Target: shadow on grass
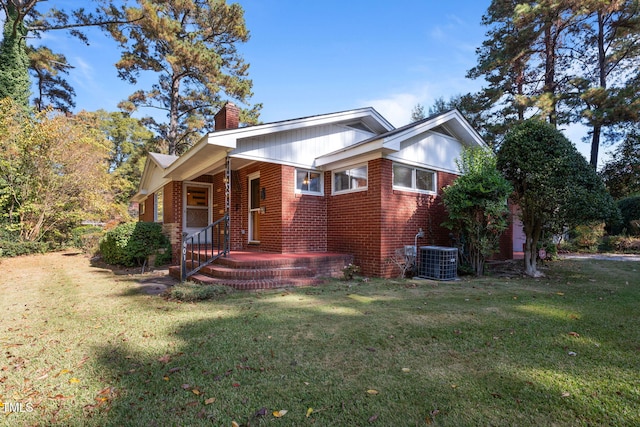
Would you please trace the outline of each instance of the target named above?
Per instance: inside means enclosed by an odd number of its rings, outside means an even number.
[[[172,322],[154,305],[147,321],[162,323],[161,329],[98,347],[99,369],[107,369],[110,383],[117,391],[85,412],[98,425],[230,425],[233,419],[241,425],[366,425],[372,421],[384,425],[424,425],[427,419],[441,425],[633,425],[638,419],[637,363],[629,340],[637,342],[638,333],[630,328],[609,331],[625,317],[628,301],[606,296],[608,305],[598,298],[607,294],[561,283],[517,282],[515,288],[473,283],[442,284],[437,287],[413,283],[409,286],[376,284],[351,286],[339,285],[234,296],[221,301],[179,305],[166,302],[172,312],[194,312],[198,320]],[[272,411],[288,410],[282,419],[274,418]],[[579,329],[578,336],[568,334]]]

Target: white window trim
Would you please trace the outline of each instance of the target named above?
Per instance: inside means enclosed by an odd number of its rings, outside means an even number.
[[[297,194],[319,196],[324,196],[324,174],[322,171],[305,168],[294,168],[294,193]],[[317,191],[301,190],[297,188],[297,173],[300,171],[319,173],[320,177],[320,191],[316,192]]]
[[[331,183],[332,195],[338,195],[363,191],[368,191],[368,184],[369,180],[368,175],[368,163],[359,163],[361,164],[351,165],[351,166],[338,169],[332,171],[331,178]],[[335,173],[343,172],[347,170],[360,168],[361,167],[365,167],[367,172],[367,186],[361,187],[354,189],[341,190],[337,191],[335,189]]]
[[[403,191],[416,193],[433,195],[437,195],[438,184],[437,179],[438,175],[437,171],[408,164],[394,161],[392,167],[392,186],[393,190]],[[399,186],[394,184],[393,166],[397,164],[412,169],[412,187],[407,187]],[[432,173],[433,175],[433,180],[434,190],[424,190],[416,188],[416,170],[419,170]]]
[[[158,222],[163,223],[164,221],[164,190],[165,189],[161,188],[155,192],[154,195],[154,222]],[[159,218],[158,213],[158,194],[162,194],[161,203],[162,201],[162,217]]]

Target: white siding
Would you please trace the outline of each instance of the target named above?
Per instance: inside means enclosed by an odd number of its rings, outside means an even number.
[[[313,167],[315,158],[328,153],[345,148],[355,143],[373,137],[375,134],[340,125],[322,125],[243,139],[238,141],[237,148],[232,152],[232,156],[308,167]]]
[[[458,173],[458,169],[455,163],[455,159],[459,157],[464,146],[458,141],[452,138],[433,132],[428,132],[401,142],[399,151],[388,156],[388,158],[418,166],[422,166],[454,173]]]

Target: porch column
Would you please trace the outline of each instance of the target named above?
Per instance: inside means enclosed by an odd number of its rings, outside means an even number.
[[[230,224],[231,202],[231,159],[228,154],[225,159],[225,174],[224,178],[225,190],[225,204],[224,208],[225,228],[224,238],[225,256],[229,253],[230,249]]]

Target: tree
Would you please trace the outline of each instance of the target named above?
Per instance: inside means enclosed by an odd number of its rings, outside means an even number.
[[[490,150],[476,148],[463,151],[460,158],[455,161],[462,175],[454,181],[452,185],[443,189],[442,199],[450,217],[443,225],[450,229],[459,231],[467,244],[471,266],[476,275],[481,276],[484,272],[484,267],[486,258],[499,250],[499,238],[509,225],[507,216],[509,211],[507,200],[512,191],[512,186],[500,173],[496,167],[496,158]]]
[[[595,170],[602,133],[607,141],[614,141],[622,134],[617,127],[637,123],[640,109],[640,81],[637,64],[640,53],[640,8],[638,0],[542,0],[525,2],[517,0],[493,0],[482,20],[489,28],[486,39],[478,50],[478,65],[467,72],[470,78],[484,77],[488,84],[478,95],[488,107],[485,115],[499,138],[512,124],[533,116],[542,117],[554,126],[582,121],[590,127],[591,145],[591,163]]]
[[[591,129],[591,143],[590,164],[597,169],[599,148],[603,141],[601,135],[606,129],[604,143],[612,143],[620,138],[622,132],[617,132],[616,126],[626,123],[637,123],[640,118],[640,82],[638,78],[638,60],[640,60],[640,2],[635,0],[602,1],[598,0],[582,1],[581,7],[585,18],[577,33],[575,52],[571,57],[572,62],[580,65],[586,72],[572,81],[576,89],[571,99],[578,120],[582,119]]]
[[[5,13],[5,18],[3,34],[3,39],[0,45],[0,99],[7,98],[13,99],[22,105],[27,107],[29,103],[30,89],[30,81],[28,72],[29,60],[26,51],[26,37],[27,31],[21,20],[19,11],[12,1],[3,5]]]
[[[615,150],[611,155],[611,160],[604,165],[600,173],[611,195],[616,199],[621,199],[629,196],[640,195],[640,131],[635,131],[629,133],[620,145]]]
[[[424,106],[419,103],[413,107],[411,115],[411,123],[416,122],[425,119],[426,117]]]
[[[111,33],[123,49],[121,60],[116,64],[121,78],[135,85],[143,72],[155,72],[158,80],[149,90],[139,89],[120,107],[130,112],[140,107],[147,107],[167,112],[167,123],[150,117],[145,121],[166,144],[166,153],[179,154],[184,151],[196,140],[203,129],[213,129],[213,117],[226,100],[221,97],[221,92],[242,103],[247,103],[251,93],[252,82],[247,77],[249,67],[237,51],[237,45],[249,39],[241,6],[217,0],[138,0],[139,7],[127,9],[127,18],[132,21],[138,16],[144,16],[140,20],[123,28],[111,27]],[[261,105],[257,105],[250,109],[244,109],[240,119],[255,123]]]
[[[616,212],[614,204],[601,179],[568,139],[551,125],[536,119],[529,119],[513,127],[507,134],[497,154],[497,167],[513,185],[512,202],[519,206],[526,239],[524,261],[526,274],[535,277],[540,276],[536,263],[537,253],[537,245],[544,230],[554,234],[562,232],[565,228],[596,221],[603,221],[612,217]]]
[[[112,190],[116,203],[120,203],[126,206],[137,189],[143,171],[146,155],[151,151],[157,151],[155,145],[156,141],[153,133],[144,126],[139,119],[134,118],[123,112],[108,112],[101,110],[95,113],[96,127],[100,129],[110,143],[110,150],[108,159],[109,171],[112,177]]]
[[[107,169],[108,142],[84,115],[72,116],[46,111],[33,115],[26,113],[23,107],[9,98],[0,100],[0,202],[4,229],[17,233],[21,239],[28,241],[55,240],[62,238],[84,219],[102,219],[113,214],[110,196],[110,182]]]
[[[68,113],[75,105],[74,99],[75,91],[67,81],[61,74],[68,74],[68,70],[72,68],[68,63],[65,56],[61,54],[55,54],[48,47],[43,47],[27,49],[30,62],[30,69],[36,79],[37,95],[33,101],[38,111],[51,107]]]
[[[88,12],[82,7],[67,12],[63,10],[52,8],[44,12],[40,11],[39,6],[47,0],[0,0],[0,5],[4,14],[4,28],[3,39],[0,45],[0,99],[8,97],[17,101],[27,109],[29,103],[30,89],[28,47],[26,43],[27,37],[40,38],[42,33],[55,30],[64,30],[88,44],[88,39],[82,31],[83,27],[115,25],[122,24],[122,13],[111,1],[99,0],[99,5],[94,12]],[[70,93],[67,87],[62,87],[63,92]],[[50,80],[48,84],[53,84],[54,80]],[[65,80],[57,80],[58,84]]]

